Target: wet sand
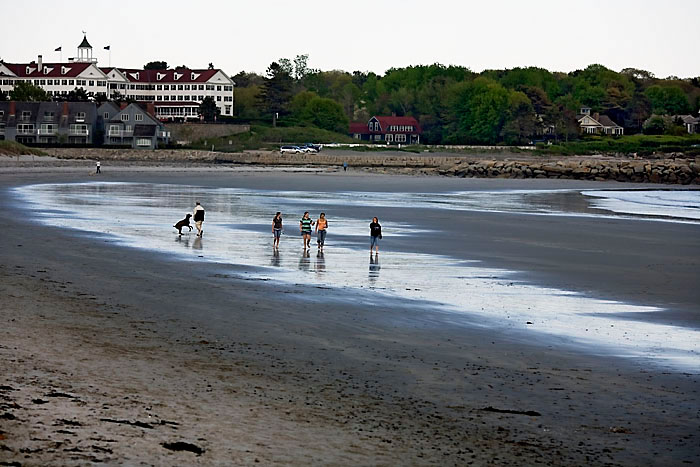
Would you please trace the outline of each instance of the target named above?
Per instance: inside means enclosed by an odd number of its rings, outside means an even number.
[[[588,349],[574,350],[555,341],[535,342],[491,330],[400,300],[359,303],[328,289],[245,279],[246,270],[179,261],[27,222],[11,198],[4,193],[0,205],[7,216],[1,243],[0,289],[6,301],[0,312],[0,460],[25,464],[79,464],[93,461],[158,464],[251,464],[419,464],[675,465],[700,462],[698,375],[658,370],[649,365]],[[608,219],[592,224],[590,219],[415,210],[420,220],[450,233],[422,241],[397,239],[390,248],[415,250],[481,260],[491,265],[523,271],[531,281],[607,298],[668,307],[668,311],[644,319],[668,320],[698,327],[697,272],[700,260],[698,226]],[[432,178],[285,174],[187,173],[131,170],[104,174],[103,180],[287,189],[402,191],[452,190],[479,187],[611,187],[616,185],[557,181],[459,180]],[[3,189],[23,183],[95,181],[84,173],[0,172],[0,185]],[[385,220],[397,215],[385,207],[376,214]]]

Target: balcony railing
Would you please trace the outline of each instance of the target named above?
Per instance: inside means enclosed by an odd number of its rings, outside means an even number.
[[[37,134],[42,136],[49,135],[53,135],[57,134],[57,129],[53,128],[40,128],[37,130]]]
[[[157,137],[160,138],[170,138],[170,132],[168,131],[158,131]]]
[[[69,135],[72,136],[88,136],[89,134],[89,129],[70,129],[69,131]]]
[[[110,130],[112,129],[108,130],[108,136],[111,137],[131,137],[133,134],[133,130]]]
[[[18,128],[16,132],[19,135],[34,135],[36,132],[34,128]]]

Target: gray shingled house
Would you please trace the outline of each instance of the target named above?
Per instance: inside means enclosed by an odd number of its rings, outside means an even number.
[[[104,103],[100,108],[105,127],[104,140],[104,146],[127,146],[140,149],[155,149],[161,144],[168,144],[170,139],[170,132],[166,130],[164,124],[155,118],[149,110],[150,103],[145,108],[140,105],[132,103],[133,104],[123,105],[115,114],[116,106],[110,107]]]
[[[25,144],[50,144],[91,145],[95,134],[97,109],[95,104],[90,102],[26,102],[10,101],[0,103],[0,138]]]

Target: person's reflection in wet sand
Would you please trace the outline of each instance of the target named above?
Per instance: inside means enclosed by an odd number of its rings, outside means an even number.
[[[197,250],[201,250],[203,249],[202,238],[201,236],[195,238],[192,248]]]
[[[299,262],[299,270],[305,271],[309,271],[311,266],[310,255],[309,250],[305,248],[303,251],[302,255]]]
[[[374,254],[370,253],[369,268],[369,275],[368,277],[370,282],[374,284],[379,277],[379,272],[381,268],[380,266],[378,253]]]
[[[320,274],[324,273],[326,268],[325,263],[325,259],[323,251],[319,250],[316,256],[315,267],[315,269],[316,273]]]
[[[271,265],[275,267],[280,267],[281,265],[281,260],[280,256],[279,249],[275,247],[273,247],[273,251],[271,259]]]

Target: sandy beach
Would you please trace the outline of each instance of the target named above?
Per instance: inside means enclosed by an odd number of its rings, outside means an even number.
[[[568,465],[692,465],[700,463],[700,372],[665,367],[649,360],[612,353],[603,348],[578,347],[555,337],[537,338],[484,325],[476,315],[454,315],[405,297],[367,299],[367,293],[308,284],[301,273],[298,282],[261,280],[250,266],[191,261],[145,249],[126,248],[105,237],[40,224],[10,190],[29,184],[94,182],[89,165],[26,161],[25,166],[0,166],[0,209],[6,213],[0,245],[0,289],[4,298],[0,319],[0,465],[84,465],[92,463],[162,465]],[[585,297],[649,307],[657,310],[619,319],[619,327],[634,320],[700,329],[698,274],[700,263],[700,224],[575,216],[528,216],[515,213],[379,207],[372,213],[390,224],[410,219],[427,233],[387,238],[382,256],[410,252],[471,261],[516,272],[514,278],[525,283],[575,292]],[[506,180],[407,177],[333,172],[238,171],[219,167],[133,167],[105,168],[98,181],[187,185],[292,191],[449,192],[463,190],[527,190],[641,188],[642,185],[558,180]],[[360,216],[361,206],[348,205],[333,211],[335,217]],[[582,210],[573,198],[560,197],[567,209]]]

